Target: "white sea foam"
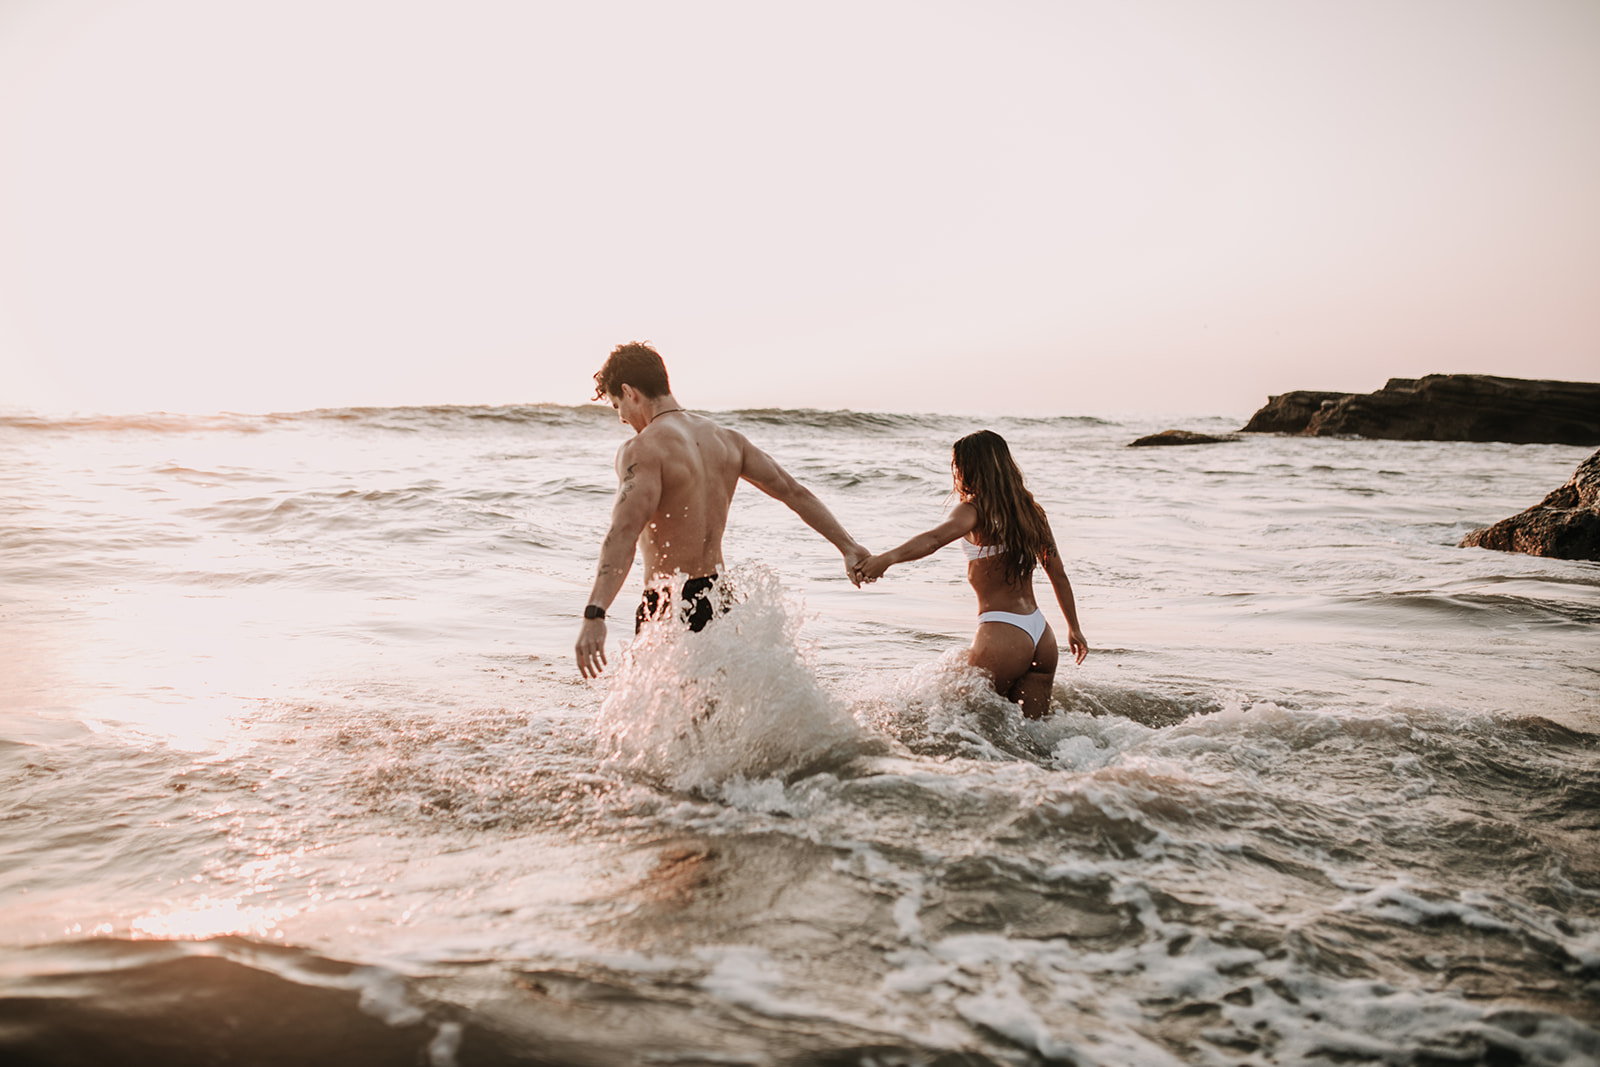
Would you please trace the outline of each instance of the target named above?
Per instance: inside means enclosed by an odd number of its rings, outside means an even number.
[[[947,650],[936,659],[891,677],[887,682],[863,683],[854,695],[855,717],[870,729],[884,733],[917,754],[1006,762],[1018,759],[1040,760],[1047,750],[1033,736],[1018,707],[995,691],[991,676],[968,663],[968,650],[964,647]]]
[[[463,1026],[456,1022],[444,1022],[439,1025],[434,1037],[430,1042],[427,1049],[429,1067],[456,1067],[457,1061],[456,1056],[460,1049],[463,1037]]]
[[[1388,921],[1414,926],[1433,920],[1452,918],[1467,926],[1490,931],[1513,932],[1516,927],[1493,916],[1464,900],[1437,899],[1423,896],[1405,881],[1381,886],[1341,902],[1334,910],[1357,911]]]
[[[712,964],[712,970],[701,979],[701,988],[727,1002],[754,1009],[772,1017],[813,1016],[820,1013],[814,1007],[790,1002],[778,994],[785,983],[780,969],[766,950],[748,946],[729,946],[697,950],[697,955]]]
[[[1548,1015],[1499,1011],[1452,996],[1394,987],[1381,982],[1332,979],[1298,971],[1252,950],[1227,947],[1171,924],[1156,937],[1109,953],[1082,952],[1065,943],[983,935],[950,937],[922,949],[891,954],[896,969],[883,978],[885,996],[934,1004],[949,1001],[970,1025],[1045,1056],[1089,1064],[1213,1062],[1215,1057],[1182,1061],[1143,1035],[1148,1015],[1139,1000],[1194,1005],[1214,1020],[1202,1030],[1208,1041],[1223,1048],[1272,1050],[1270,1060],[1234,1059],[1225,1062],[1310,1062],[1330,1055],[1363,1057],[1386,1062],[1409,1062],[1423,1050],[1475,1063],[1486,1049],[1505,1048],[1542,1067],[1590,1067],[1600,1052],[1600,1036],[1577,1021]]]
[[[368,966],[359,968],[351,972],[347,979],[348,983],[359,991],[359,1007],[365,1013],[380,1019],[390,1026],[401,1027],[415,1024],[426,1018],[426,1012],[413,1001],[407,984],[401,976],[385,968]]]

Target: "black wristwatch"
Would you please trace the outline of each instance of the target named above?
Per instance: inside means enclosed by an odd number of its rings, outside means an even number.
[[[604,619],[606,616],[605,609],[595,604],[590,603],[584,608],[583,617],[590,620],[597,619]]]

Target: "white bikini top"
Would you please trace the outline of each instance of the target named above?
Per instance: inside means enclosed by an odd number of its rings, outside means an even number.
[[[959,542],[966,557],[969,562],[1000,555],[1006,551],[1004,546],[995,544],[987,545],[978,545],[964,538]]]

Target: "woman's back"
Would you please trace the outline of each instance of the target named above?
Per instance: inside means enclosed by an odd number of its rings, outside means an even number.
[[[1068,623],[1070,648],[1080,664],[1089,649],[1077,621],[1075,602],[1046,515],[1026,487],[1002,437],[990,431],[980,431],[957,440],[951,453],[954,487],[961,500],[941,523],[888,552],[869,557],[858,566],[859,578],[871,583],[896,563],[923,558],[953,541],[960,541],[968,562],[968,580],[977,596],[979,613],[968,662],[990,674],[997,691],[1020,706],[1027,717],[1047,715],[1058,656],[1058,643],[1033,595],[1033,571],[1043,565]]]
[[[979,612],[992,611],[1004,611],[1026,614],[1036,610],[1031,572],[1020,581],[1016,581],[1007,565],[1006,555],[1010,552],[1009,546],[976,543],[964,537],[960,542],[968,561],[968,580],[977,596]]]

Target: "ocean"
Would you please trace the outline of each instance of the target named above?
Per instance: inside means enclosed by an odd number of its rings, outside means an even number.
[[[7,1064],[846,1065],[1580,1065],[1600,1062],[1600,565],[1456,548],[1465,532],[1521,510],[1567,479],[1589,448],[1250,435],[1219,445],[1128,449],[1129,440],[1165,427],[1230,432],[1245,416],[1036,418],[755,410],[717,414],[772,454],[875,551],[935,524],[950,504],[950,442],[984,426],[1004,434],[1059,537],[1092,653],[1080,668],[1063,657],[1050,718],[1028,722],[963,665],[977,609],[954,545],[857,590],[832,547],[751,486],[736,495],[724,552],[741,603],[701,635],[632,631],[638,567],[613,608],[607,674],[586,683],[571,654],[616,482],[612,457],[630,430],[596,405],[328,410],[270,416],[0,417],[0,1060]],[[1065,628],[1041,575],[1036,592],[1059,637]]]

